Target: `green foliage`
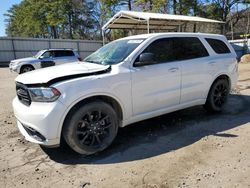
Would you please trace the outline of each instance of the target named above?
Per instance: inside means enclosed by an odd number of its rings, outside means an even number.
[[[139,6],[144,10],[142,11],[158,12],[162,12],[162,8],[163,10],[165,6],[166,6],[167,2],[166,0],[135,0],[135,5]]]
[[[80,38],[85,35],[84,30],[82,27],[86,28],[89,30],[94,29],[95,20],[90,16],[91,11],[89,7],[90,6],[86,1],[85,3],[80,0],[45,0],[41,1],[37,0],[23,0],[19,5],[15,5],[5,14],[8,18],[6,19],[7,25],[6,31],[8,35],[13,36],[38,37],[66,38]]]
[[[33,4],[32,0],[26,0],[28,1],[23,1],[19,6],[15,5],[9,10],[7,14],[5,15],[9,17],[8,22],[10,23],[9,24],[7,28],[7,32],[9,35],[18,36],[28,36],[37,37],[45,32],[43,27],[44,21],[44,16],[39,15],[40,11],[41,12],[40,8],[38,11],[38,4]]]
[[[231,12],[237,10],[238,5],[248,7],[250,0],[167,0],[24,0],[18,5],[13,5],[5,15],[7,25],[6,32],[9,36],[57,38],[77,38],[82,39],[91,38],[100,39],[101,33],[101,28],[109,18],[113,16],[117,11],[126,9],[131,10],[154,12],[179,14],[184,15],[189,15],[200,16],[219,20],[226,21],[228,29]],[[127,34],[128,31],[117,31],[115,30],[111,36],[111,38],[116,38]],[[240,19],[239,14],[234,14],[234,24]]]

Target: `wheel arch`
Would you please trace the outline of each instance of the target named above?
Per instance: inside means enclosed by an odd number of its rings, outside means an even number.
[[[98,101],[98,100],[101,101],[105,102],[111,106],[117,113],[119,119],[122,120],[123,120],[123,112],[122,107],[118,101],[118,100],[113,97],[106,95],[96,95],[94,96],[90,96],[85,98],[78,101],[74,104],[72,105],[68,111],[66,117],[65,115],[64,122],[65,120],[69,114],[71,112],[77,109],[78,107],[91,102]]]
[[[230,77],[226,74],[222,74],[218,76],[217,76],[212,83],[210,87],[206,97],[206,101],[204,105],[204,108],[209,112],[213,113],[217,112],[221,112],[224,104],[225,104],[227,98],[229,93],[230,93],[231,87],[231,82]],[[223,94],[225,92],[226,94],[224,95],[220,94],[219,99],[218,96],[214,94],[215,90],[215,86],[219,91],[217,92],[221,92],[222,91],[216,87],[218,87],[218,84],[216,83],[222,84],[220,83],[227,84],[228,84],[228,88],[225,89],[227,90],[224,90],[225,88],[222,87],[223,91],[222,90]],[[216,104],[216,100],[220,101],[220,103]],[[221,99],[222,95],[223,96],[224,99]],[[217,99],[214,99],[215,96]]]
[[[227,80],[230,88],[231,90],[231,80],[229,75],[225,74],[222,74],[218,75],[214,81],[212,83],[210,87],[211,88],[214,83],[218,80],[221,79],[223,79]]]
[[[224,73],[217,75],[216,78],[211,82],[213,83],[211,83],[206,95],[206,99],[207,99],[209,92],[211,89],[211,88],[216,81],[220,79],[226,79],[227,80],[229,85],[229,89],[231,90],[231,81],[230,76]]]
[[[119,101],[119,100],[112,96],[107,95],[103,94],[98,94],[100,95],[89,96],[82,99],[80,99],[76,101],[71,105],[69,107],[62,119],[61,123],[60,123],[61,125],[58,131],[58,136],[60,136],[61,141],[62,139],[62,132],[65,122],[70,115],[81,106],[88,103],[95,101],[101,101],[105,102],[111,106],[117,113],[119,120],[122,121],[124,117],[124,112],[123,107]],[[119,128],[121,125],[121,123],[119,123]]]
[[[33,65],[29,64],[25,64],[21,65],[20,69],[20,73],[21,73],[23,68],[26,67],[32,67],[34,71],[35,69],[35,67]]]

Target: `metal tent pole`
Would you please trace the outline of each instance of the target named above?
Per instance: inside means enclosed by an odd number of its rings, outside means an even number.
[[[150,31],[150,29],[149,26],[150,28],[149,23],[149,19],[147,19],[147,31],[149,35]]]
[[[181,25],[178,25],[178,32],[181,32]]]

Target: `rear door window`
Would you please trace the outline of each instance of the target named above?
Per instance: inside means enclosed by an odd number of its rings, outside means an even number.
[[[55,52],[55,57],[61,57],[70,56],[74,56],[74,55],[73,51],[65,50],[58,50],[56,51]]]
[[[206,38],[206,40],[212,48],[217,54],[223,54],[230,53],[230,49],[228,47],[223,41],[216,39]]]
[[[176,56],[176,60],[186,60],[195,58],[199,58],[209,56],[209,55],[206,49],[202,43],[198,38],[194,37],[178,37],[174,38],[174,48]]]

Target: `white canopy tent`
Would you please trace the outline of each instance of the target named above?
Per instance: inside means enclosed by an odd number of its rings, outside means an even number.
[[[161,30],[180,31],[180,27],[184,24],[189,22],[190,23],[197,23],[201,22],[206,23],[216,23],[221,24],[225,23],[220,21],[199,17],[193,16],[173,15],[169,14],[151,13],[145,12],[125,11],[121,11],[116,14],[102,27],[102,30],[103,42],[105,38],[105,34],[106,30],[111,29],[128,29],[143,30],[147,30],[147,33],[150,33],[150,29],[159,30]]]

